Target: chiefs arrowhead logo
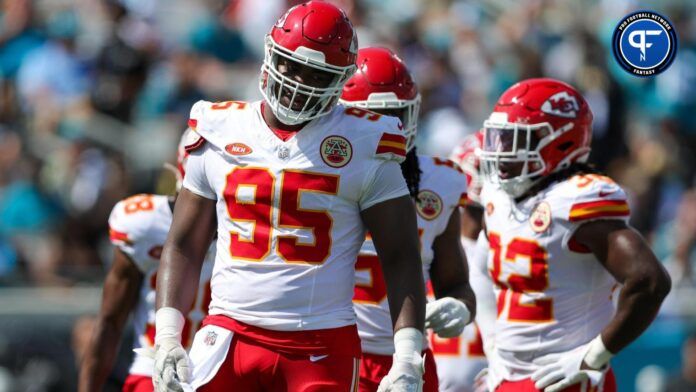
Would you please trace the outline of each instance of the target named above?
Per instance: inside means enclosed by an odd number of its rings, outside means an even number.
[[[253,152],[252,148],[243,143],[232,143],[225,146],[225,151],[229,154],[238,156],[247,155]]]
[[[335,168],[339,168],[347,165],[350,161],[352,157],[352,147],[349,141],[341,136],[333,135],[325,138],[320,145],[320,154],[324,162],[329,166]]]
[[[579,105],[575,97],[564,91],[561,92],[557,93],[547,99],[541,106],[541,111],[553,115],[566,118],[576,118],[579,109]]]
[[[443,204],[442,200],[438,194],[432,191],[428,190],[421,190],[418,194],[417,202],[416,205],[418,214],[423,218],[427,220],[433,220],[439,216],[443,208]]]

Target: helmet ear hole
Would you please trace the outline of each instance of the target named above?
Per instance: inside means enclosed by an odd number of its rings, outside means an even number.
[[[574,143],[570,141],[563,143],[558,146],[558,150],[564,152],[573,146]]]

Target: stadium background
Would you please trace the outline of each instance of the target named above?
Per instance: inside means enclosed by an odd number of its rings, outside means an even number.
[[[173,193],[175,177],[161,166],[164,161],[174,162],[176,141],[184,128],[190,107],[196,100],[258,99],[257,77],[263,49],[263,36],[292,0],[3,0],[0,11],[0,391],[74,391],[77,358],[88,337],[91,319],[99,304],[101,281],[111,261],[106,221],[111,207],[122,197],[141,192]],[[360,46],[382,44],[397,50],[412,69],[424,97],[418,143],[420,152],[446,156],[462,137],[478,129],[498,94],[518,79],[545,75],[571,82],[587,96],[595,115],[592,162],[628,189],[634,226],[647,237],[673,277],[673,290],[652,328],[614,361],[621,391],[656,391],[684,376],[696,383],[696,217],[696,2],[684,0],[658,1],[604,0],[600,1],[347,0],[335,2],[347,10],[359,33]],[[675,63],[663,75],[645,80],[631,76],[618,68],[610,52],[610,37],[616,22],[629,11],[642,8],[658,11],[673,21],[680,41]],[[113,375],[114,388],[127,368],[128,342],[122,346],[122,362]]]

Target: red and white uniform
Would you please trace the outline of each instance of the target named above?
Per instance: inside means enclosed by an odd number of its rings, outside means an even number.
[[[161,252],[172,221],[172,213],[169,197],[162,195],[140,194],[125,199],[116,204],[109,217],[110,237],[111,242],[130,258],[140,270],[144,277],[137,304],[133,316],[133,322],[135,333],[133,348],[153,348],[155,332],[155,300],[156,276]],[[214,251],[212,247],[202,268],[199,284],[199,291],[192,309],[187,315],[186,323],[182,336],[183,346],[188,349],[191,344],[195,333],[207,312],[210,299],[210,280]],[[154,359],[136,353],[129,371],[129,375],[152,377]]]
[[[217,254],[212,280],[212,299],[208,323],[247,336],[275,349],[319,355],[332,353],[360,357],[352,303],[355,260],[366,233],[359,212],[379,203],[409,194],[399,166],[405,155],[405,140],[400,131],[401,124],[397,119],[338,105],[328,114],[311,122],[289,139],[283,140],[267,126],[261,114],[261,103],[229,102],[214,104],[200,100],[192,109],[190,125],[202,138],[191,145],[183,187],[194,193],[216,201],[218,221]],[[297,334],[281,344],[278,340],[285,332],[333,330],[347,328],[347,333],[329,339],[320,332],[310,348]],[[191,354],[195,367],[199,356]],[[204,381],[194,381],[194,386],[201,385]],[[194,369],[194,379],[201,373]]]
[[[477,323],[471,323],[464,328],[461,335],[455,338],[441,338],[433,333],[429,333],[431,349],[434,353],[439,383],[439,390],[443,392],[466,392],[473,391],[474,380],[476,375],[487,366],[481,332]],[[476,271],[471,262],[475,260],[476,242],[463,237],[461,241],[469,264],[469,278],[471,285],[475,288]],[[477,309],[478,307],[478,294],[477,297]],[[489,288],[490,283],[486,283]]]
[[[421,172],[418,199],[416,204],[418,226],[421,244],[421,256],[425,280],[428,281],[430,267],[434,257],[433,242],[446,228],[451,214],[466,201],[466,178],[457,165],[449,160],[422,156],[418,156]],[[372,239],[368,236],[361,248],[356,265],[356,285],[353,300],[358,322],[358,329],[364,353],[388,356],[390,360],[394,351],[392,323],[386,293],[386,287],[377,254]],[[426,381],[424,388],[428,389],[428,370],[426,367]],[[387,366],[385,373],[389,370]]]
[[[614,314],[612,295],[616,282],[587,249],[572,240],[574,233],[583,223],[598,219],[628,219],[629,209],[624,191],[609,178],[592,174],[576,176],[554,183],[535,195],[517,204],[504,192],[487,182],[481,195],[489,245],[488,268],[495,286],[498,316],[494,329],[494,349],[490,359],[489,375],[494,380],[517,381],[527,379],[538,367],[534,362],[550,354],[566,352],[588,343],[599,334]]]

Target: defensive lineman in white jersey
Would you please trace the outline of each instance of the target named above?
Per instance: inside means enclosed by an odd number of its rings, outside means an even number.
[[[328,2],[312,1],[292,7],[266,35],[266,54],[260,79],[263,102],[196,103],[191,111],[191,126],[201,138],[190,145],[186,176],[165,247],[157,285],[156,390],[183,389],[188,381],[200,392],[236,389],[247,391],[282,390],[349,391],[356,386],[360,349],[352,303],[355,261],[367,228],[372,234],[381,257],[389,299],[393,303],[394,339],[397,355],[386,390],[416,387],[422,374],[420,351],[425,310],[425,300],[419,253],[415,212],[398,164],[405,154],[400,120],[336,105],[343,86],[355,69],[357,38],[344,12]],[[213,272],[211,312],[195,339],[191,352],[192,373],[187,355],[178,343],[182,325],[181,311],[191,306],[195,283],[189,277],[198,271],[204,250],[213,232],[217,233],[217,255]]]
[[[573,87],[552,79],[531,79],[515,84],[502,95],[484,126],[483,148],[479,155],[487,179],[481,195],[489,250],[488,270],[495,285],[497,312],[488,376],[490,390],[501,391],[583,391],[601,387],[605,391],[616,391],[616,386],[609,365],[610,358],[636,338],[648,327],[670,287],[668,276],[642,237],[628,226],[629,209],[624,191],[609,178],[597,174],[585,163],[590,151],[592,116],[588,103]],[[611,298],[617,283],[624,284],[615,310]]]
[[[450,160],[416,155],[415,142],[420,96],[407,68],[395,54],[384,48],[362,48],[358,54],[358,70],[345,86],[340,101],[357,109],[367,108],[381,114],[393,115],[402,119],[405,131],[407,158],[401,166],[412,196],[415,200],[418,218],[423,274],[426,279],[431,278],[437,299],[427,305],[426,325],[442,336],[458,336],[473,314],[467,308],[475,308],[474,294],[468,285],[468,276],[465,258],[459,242],[459,206],[466,201],[466,178],[460,167]],[[368,237],[361,249],[356,266],[356,284],[354,300],[363,352],[360,379],[360,390],[366,392],[375,391],[391,366],[394,349],[389,307],[385,297],[384,285],[378,257],[371,237]],[[425,362],[424,391],[438,391],[438,382],[432,350],[424,351]]]

